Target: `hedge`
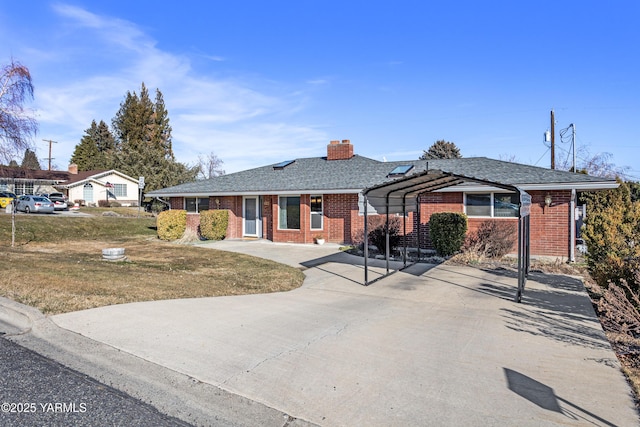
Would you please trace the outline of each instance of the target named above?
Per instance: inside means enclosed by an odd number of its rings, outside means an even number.
[[[429,223],[430,234],[431,242],[439,256],[449,256],[454,254],[460,250],[464,242],[467,229],[467,217],[464,213],[448,212],[436,213],[431,215]]]
[[[200,213],[200,232],[201,236],[208,240],[223,240],[226,236],[229,214],[228,210],[207,210]]]
[[[158,214],[157,221],[157,229],[158,237],[163,240],[176,240],[182,238],[186,228],[187,210],[167,210]]]

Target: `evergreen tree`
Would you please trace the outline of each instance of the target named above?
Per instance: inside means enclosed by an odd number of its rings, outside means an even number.
[[[27,149],[26,148],[24,157],[21,164],[21,167],[26,169],[37,170],[41,170],[41,167],[34,151],[29,150],[31,149]]]
[[[444,140],[438,140],[427,150],[423,152],[419,159],[421,160],[438,159],[462,158],[459,148],[453,142],[449,142]]]
[[[115,151],[115,140],[104,121],[100,121],[100,124],[96,124],[95,120],[93,120],[90,128],[85,130],[85,134],[82,138],[80,144],[76,145],[74,152],[71,158],[71,163],[78,164],[78,171],[99,170],[105,170],[113,168],[113,159]]]
[[[103,163],[102,169],[112,169],[114,164],[114,159],[116,148],[116,142],[114,137],[107,124],[101,120],[96,129],[93,137],[100,154],[100,159]]]
[[[592,278],[601,286],[606,287],[609,281],[617,282],[623,278],[636,292],[640,285],[637,281],[636,274],[640,269],[640,212],[640,202],[634,201],[633,186],[625,182],[620,182],[620,186],[616,189],[583,194],[583,198],[586,202],[588,211],[582,230],[582,236],[588,248],[587,257],[587,263]]]
[[[142,83],[140,94],[128,92],[112,122],[117,147],[114,162],[115,168],[132,177],[145,176],[146,191],[167,187],[194,180],[198,170],[180,163],[176,162],[172,149],[171,128],[168,115],[161,92],[156,90],[155,103],[151,100],[146,86]]]

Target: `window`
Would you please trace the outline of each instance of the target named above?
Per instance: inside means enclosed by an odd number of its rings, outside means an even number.
[[[279,229],[283,229],[300,230],[300,196],[288,196],[286,197],[279,197]]]
[[[465,204],[466,214],[471,217],[519,217],[519,198],[517,194],[511,193],[469,193],[465,195]]]
[[[413,169],[415,167],[412,165],[401,165],[396,167],[388,174],[391,176],[406,175],[409,171]]]
[[[519,197],[517,194],[509,193],[494,193],[494,217],[519,217]]]
[[[482,194],[466,194],[466,214],[469,216],[491,216],[491,193],[484,193]]]
[[[93,194],[93,188],[92,184],[88,183],[84,185],[83,190],[83,199],[87,202],[92,202],[94,201]]]
[[[209,209],[209,200],[208,196],[203,198],[185,198],[185,209],[187,212],[196,213]]]
[[[17,182],[15,186],[15,193],[18,194],[32,195],[34,192],[34,186],[33,182],[26,182],[22,181],[24,182]]]
[[[113,194],[117,197],[127,197],[127,185],[125,184],[113,184]]]
[[[323,202],[322,196],[311,196],[310,202],[311,218],[311,230],[321,230],[323,227],[323,211],[322,200]]]

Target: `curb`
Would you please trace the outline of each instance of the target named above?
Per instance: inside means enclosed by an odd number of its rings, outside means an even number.
[[[0,335],[8,336],[21,335],[30,332],[36,322],[47,318],[38,309],[25,305],[4,297],[0,297]]]

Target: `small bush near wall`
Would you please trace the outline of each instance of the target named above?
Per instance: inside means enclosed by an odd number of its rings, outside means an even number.
[[[386,215],[373,215],[368,217],[367,225],[368,227],[368,243],[374,245],[381,254],[386,252]],[[398,247],[400,240],[400,219],[394,216],[390,216],[389,221],[389,233],[390,251]],[[364,229],[359,229],[354,236],[354,243],[358,246],[364,245]]]
[[[431,215],[429,222],[430,235],[431,241],[439,256],[449,256],[459,251],[462,247],[467,229],[467,217],[464,213],[446,212],[441,213],[435,213]]]
[[[479,257],[497,258],[501,258],[510,252],[516,243],[517,237],[517,226],[515,222],[511,221],[492,221],[488,220],[481,223],[476,232],[467,237],[465,244],[465,251],[469,251]]]
[[[107,200],[103,199],[99,200],[98,201],[98,207],[109,207],[109,202]]]
[[[229,214],[228,210],[207,210],[200,213],[200,232],[201,236],[208,240],[223,240],[226,236],[229,218]]]
[[[386,217],[381,216],[377,217],[378,223],[372,225],[370,221],[371,229],[369,236],[370,242],[377,248],[380,253],[386,253]],[[400,240],[399,229],[400,231],[400,220],[396,217],[389,217],[389,241],[390,251],[398,247]]]
[[[181,238],[186,230],[187,214],[186,210],[168,210],[158,214],[157,221],[157,227],[158,237],[163,240],[176,240]]]

